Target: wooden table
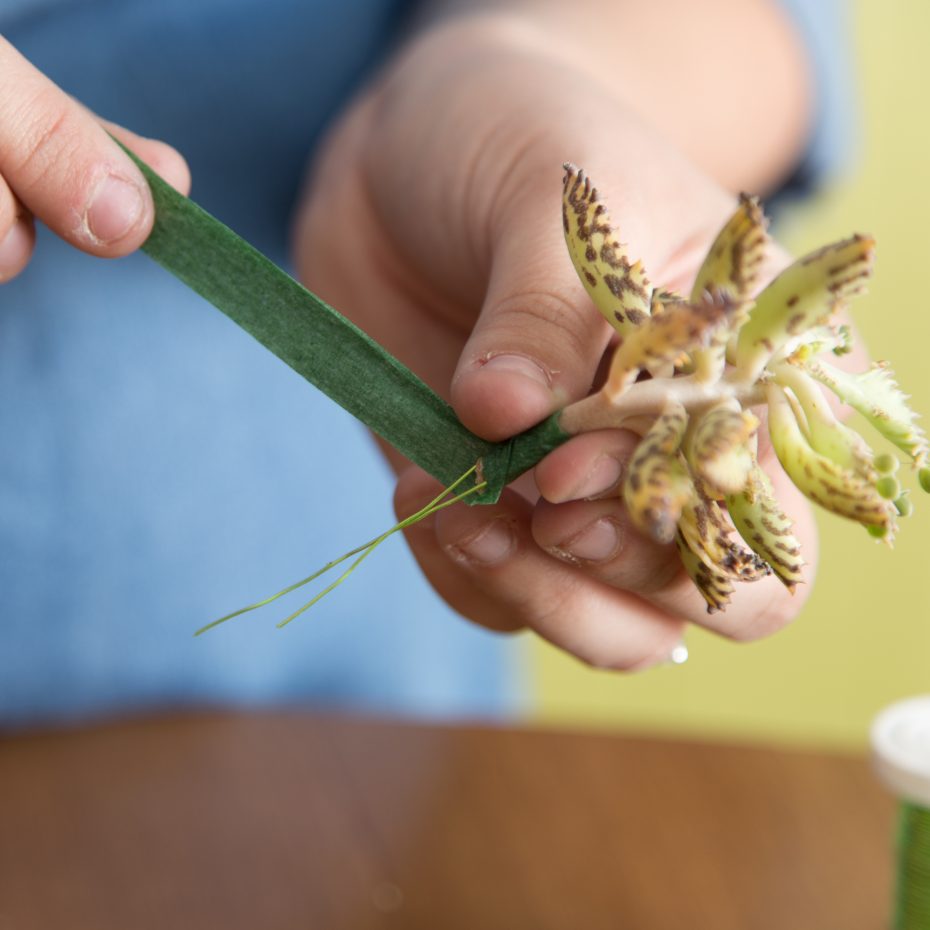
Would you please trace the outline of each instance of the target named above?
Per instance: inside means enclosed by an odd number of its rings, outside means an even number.
[[[391,724],[296,714],[181,716],[64,732],[0,737],[0,929],[126,930],[200,928],[294,930],[551,930],[879,930],[886,925],[890,897],[893,806],[860,758],[595,735]]]

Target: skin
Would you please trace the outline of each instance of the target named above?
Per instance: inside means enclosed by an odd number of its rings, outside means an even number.
[[[12,279],[27,266],[35,244],[34,218],[38,218],[57,234],[80,250],[103,257],[118,257],[134,251],[147,239],[154,215],[150,193],[138,169],[106,134],[111,133],[133,149],[179,190],[186,193],[190,186],[189,172],[182,156],[161,141],[146,139],[96,117],[39,72],[0,35],[0,175],[0,283]]]
[[[609,339],[609,330],[592,307],[568,260],[560,224],[561,163],[572,160],[595,179],[622,238],[645,261],[651,280],[686,291],[712,239],[735,206],[734,191],[744,186],[763,192],[772,187],[795,160],[804,136],[807,90],[794,39],[767,4],[710,4],[690,33],[686,24],[695,5],[587,4],[565,13],[565,5],[519,4],[513,13],[456,16],[434,23],[395,60],[345,115],[316,162],[296,226],[295,253],[300,276],[448,397],[466,426],[490,440],[511,436],[589,392]],[[453,507],[407,531],[408,541],[430,582],[460,613],[496,630],[531,629],[594,667],[638,669],[666,659],[690,621],[743,641],[771,633],[793,618],[804,598],[803,589],[792,598],[775,578],[740,587],[727,612],[712,615],[682,570],[675,549],[646,540],[634,530],[615,491],[637,439],[625,431],[606,430],[578,437],[554,452],[494,507]],[[752,10],[758,33],[783,43],[781,50],[738,49],[734,60],[695,75],[686,99],[676,89],[692,78],[694,55],[681,62],[686,46],[712,28],[702,17],[713,14],[719,33]],[[733,71],[751,70],[757,57],[788,74],[759,86],[770,95],[775,126],[759,119],[757,135],[723,129],[743,124],[745,103],[733,90]],[[590,28],[597,8],[619,28],[627,10],[645,35],[661,33],[672,48],[658,67],[651,42],[618,60],[610,29]],[[816,557],[815,534],[808,507],[765,450],[762,456],[810,564]],[[400,475],[395,499],[399,517],[423,505],[439,491],[435,481],[385,450]],[[674,12],[682,30],[658,29]]]
[[[561,162],[572,160],[595,178],[623,238],[645,262],[653,281],[685,290],[741,187],[765,194],[791,169],[804,143],[809,112],[807,71],[799,41],[773,3],[756,0],[638,3],[591,0],[575,4],[531,2],[437,6],[334,127],[315,161],[295,223],[294,254],[300,277],[448,397],[466,426],[489,439],[504,439],[589,392],[608,343],[609,330],[591,306],[567,258],[559,218]],[[462,614],[494,630],[532,629],[591,665],[621,669],[642,668],[666,658],[690,621],[742,640],[772,633],[795,616],[804,594],[791,598],[774,578],[740,587],[728,612],[711,616],[680,568],[676,552],[637,535],[614,492],[637,440],[625,431],[605,430],[578,437],[554,452],[492,507],[452,507],[411,529],[407,538],[424,572],[440,594]],[[137,170],[104,131],[123,139],[182,192],[190,187],[186,164],[172,148],[102,122],[53,85],[0,38],[0,282],[22,271],[33,249],[35,216],[77,248],[106,258],[127,254],[142,244],[152,224],[152,201]],[[439,490],[433,480],[385,449],[399,476],[395,506],[404,516],[426,503]],[[775,465],[765,462],[810,563],[817,555],[809,508]]]

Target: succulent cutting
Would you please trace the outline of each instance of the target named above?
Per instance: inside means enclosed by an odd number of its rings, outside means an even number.
[[[767,284],[762,279],[769,243],[766,220],[757,198],[745,196],[710,248],[687,297],[651,285],[641,261],[633,261],[619,239],[595,187],[580,169],[567,163],[564,176],[563,226],[571,260],[593,303],[617,333],[608,375],[602,389],[561,412],[558,425],[570,434],[611,427],[629,428],[643,436],[626,470],[621,493],[631,519],[642,533],[660,543],[676,543],[683,565],[713,612],[725,608],[736,584],[774,573],[791,592],[802,579],[803,557],[790,520],[773,495],[772,484],[758,462],[758,434],[764,419],[774,452],[789,478],[809,499],[829,511],[862,524],[873,537],[892,543],[898,519],[911,513],[911,504],[897,477],[899,457],[890,450],[876,452],[868,440],[837,417],[827,395],[861,413],[874,430],[911,461],[921,487],[930,493],[927,440],[886,362],[854,375],[826,360],[850,352],[851,332],[837,317],[864,285],[873,268],[874,240],[861,234],[826,246],[796,261]]]

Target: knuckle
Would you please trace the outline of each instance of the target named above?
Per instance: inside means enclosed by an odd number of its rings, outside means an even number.
[[[564,138],[547,120],[538,117],[529,122],[524,113],[518,123],[510,119],[492,127],[488,143],[488,158],[483,160],[488,169],[482,180],[487,189],[487,208],[488,228],[495,237],[515,234],[521,217],[525,214],[527,205],[536,201],[541,192],[540,179],[546,177],[550,168],[564,161],[560,153],[564,153]]]
[[[54,91],[41,91],[23,101],[11,121],[15,128],[9,133],[6,148],[2,155],[7,174],[16,178],[16,187],[28,189],[40,184],[55,165],[71,163],[79,146],[80,134],[73,105],[55,88]],[[8,140],[16,139],[15,145]]]
[[[550,639],[550,632],[564,629],[571,622],[570,618],[577,613],[573,605],[575,598],[575,585],[564,585],[551,590],[547,588],[544,593],[541,589],[526,591],[516,605],[515,611],[526,626],[536,630]]]
[[[576,364],[591,357],[598,334],[598,328],[591,325],[591,320],[568,297],[553,290],[527,290],[510,295],[497,302],[494,309],[498,330],[518,344],[527,342],[527,333],[531,333],[535,349],[547,357],[567,358]]]
[[[600,513],[617,514],[606,518],[618,527],[618,538],[613,553],[599,561],[587,561],[575,554],[575,559],[580,570],[613,588],[647,598],[662,594],[674,597],[680,592],[690,592],[692,585],[683,568],[674,546],[670,544],[660,544],[643,537],[638,533],[615,501],[615,494],[606,500],[611,506],[611,510],[599,509]]]

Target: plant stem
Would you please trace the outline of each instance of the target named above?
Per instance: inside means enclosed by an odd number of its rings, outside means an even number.
[[[675,399],[690,412],[729,399],[736,399],[744,408],[764,402],[763,387],[724,379],[715,383],[709,383],[691,376],[668,378],[657,378],[636,382],[616,400],[609,399],[604,392],[599,392],[562,410],[558,425],[567,433],[573,435],[597,429],[621,428],[644,416],[657,417],[670,399]]]

